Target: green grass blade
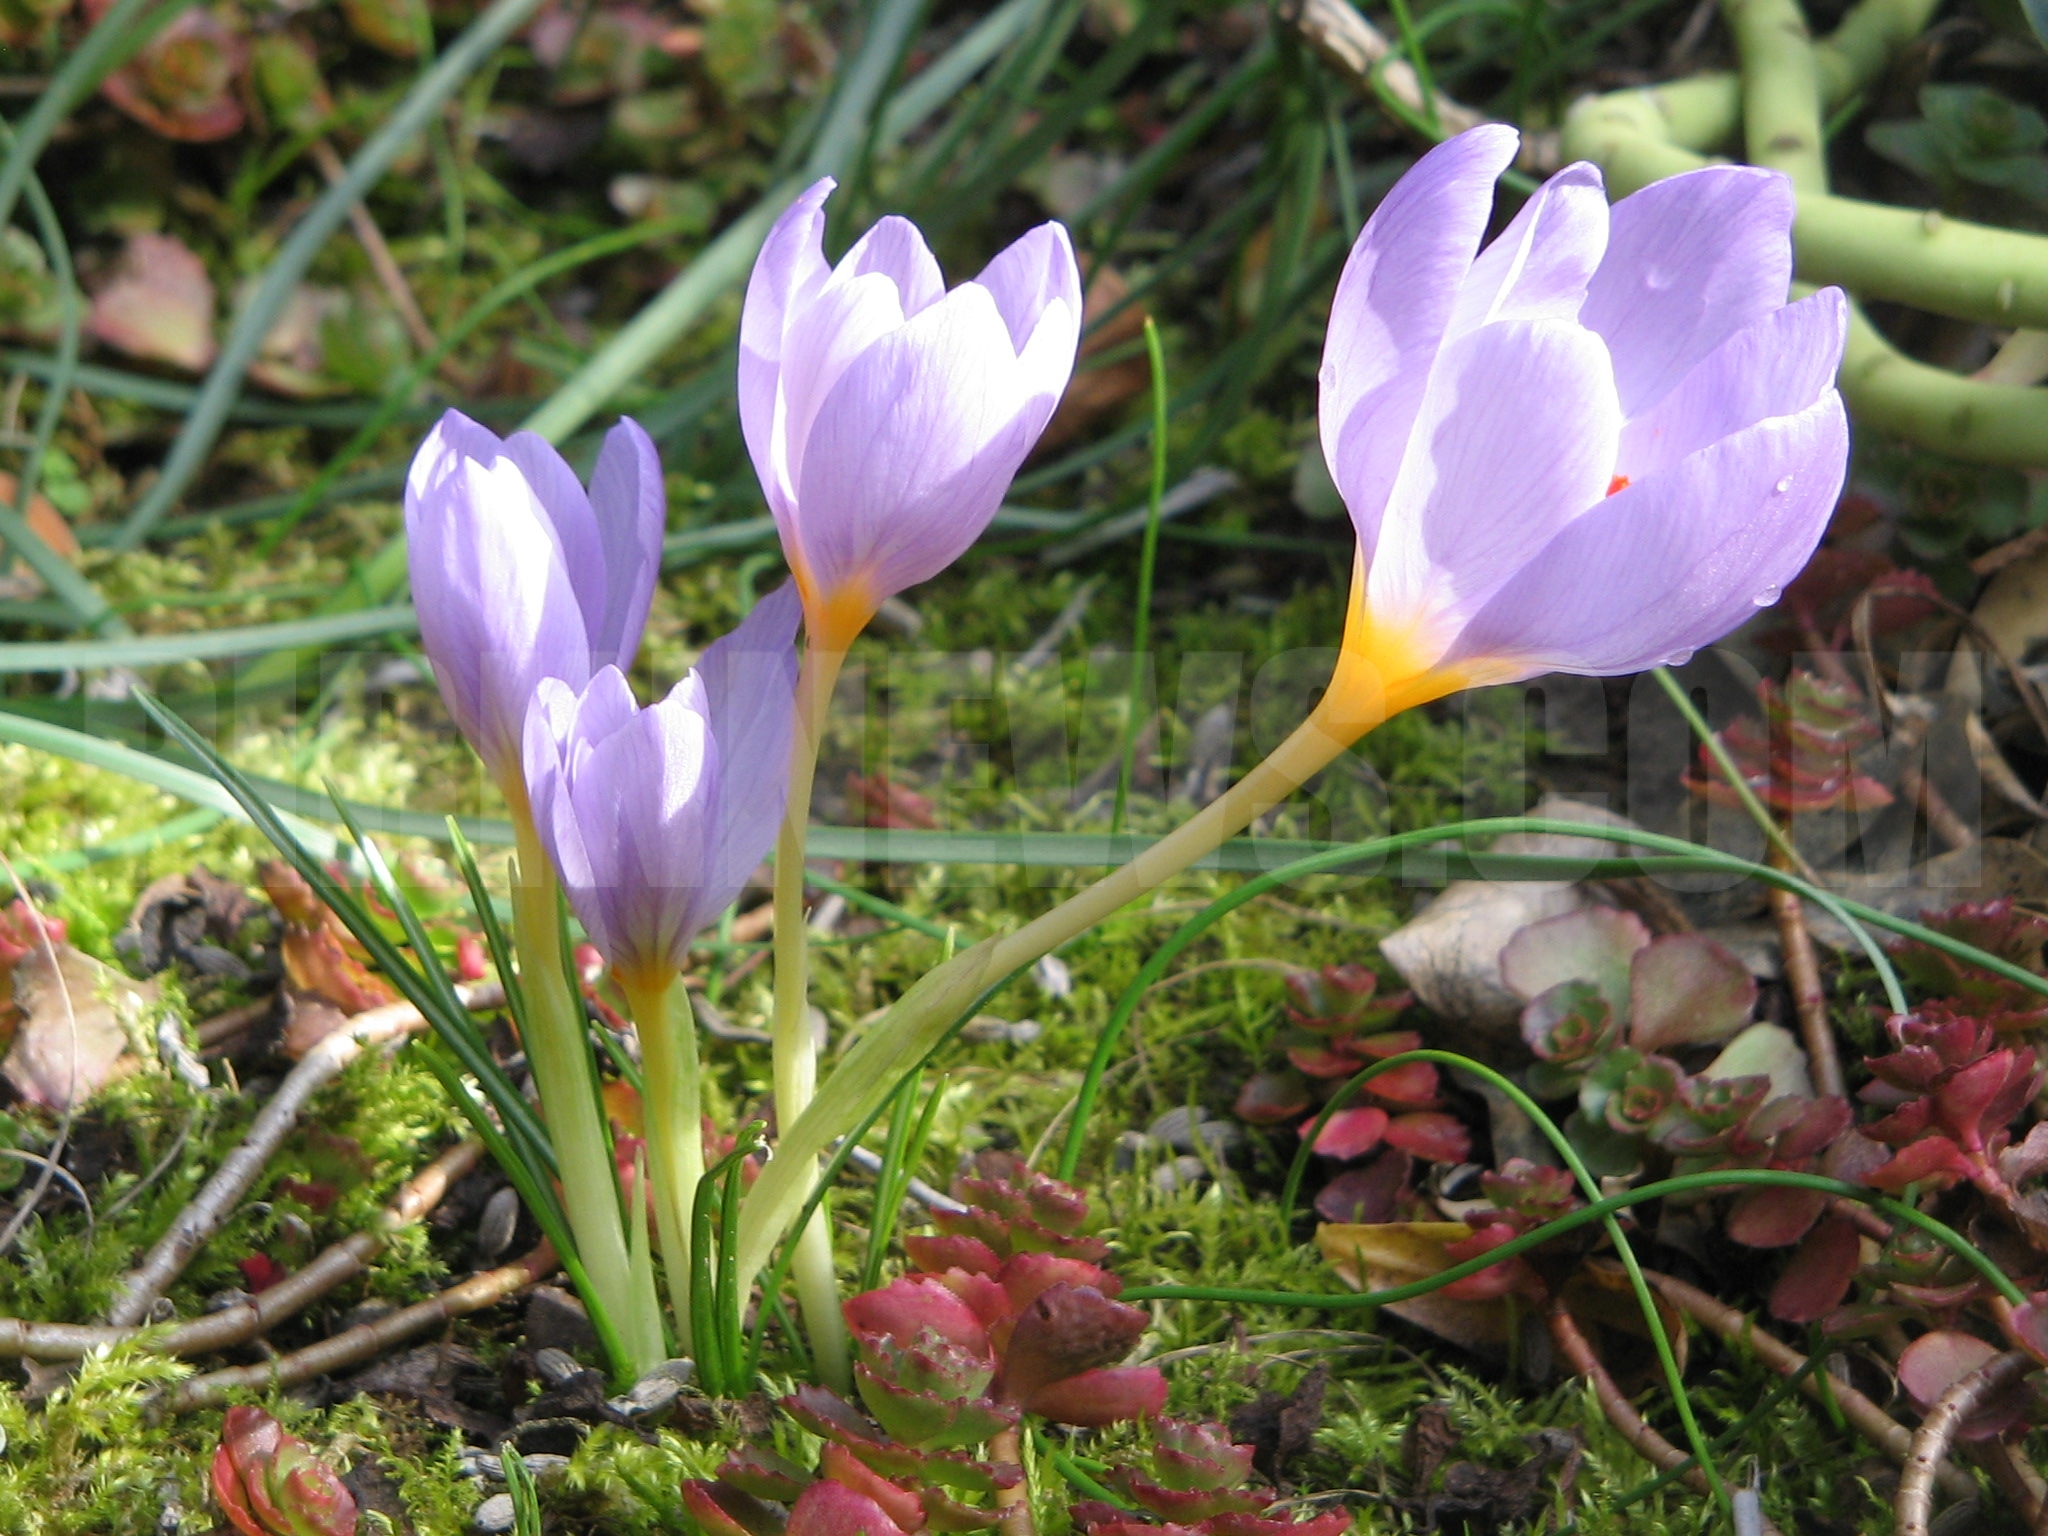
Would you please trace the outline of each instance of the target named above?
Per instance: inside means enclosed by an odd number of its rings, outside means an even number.
[[[260,283],[241,309],[156,480],[134,508],[115,541],[115,548],[130,549],[142,542],[198,474],[214,444],[261,344],[315,257],[407,145],[469,76],[539,10],[542,0],[495,0],[416,83],[396,109],[354,156],[343,179],[322,194],[267,263]]]

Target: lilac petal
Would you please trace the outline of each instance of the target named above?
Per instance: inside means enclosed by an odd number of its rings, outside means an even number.
[[[502,439],[452,407],[445,411],[417,450],[408,472],[407,493],[409,497],[422,496],[447,475],[465,457],[487,463],[503,453]]]
[[[599,741],[578,740],[567,795],[588,859],[591,881],[580,887],[564,875],[564,886],[579,917],[612,965],[629,971],[656,972],[679,965],[691,934],[685,931],[695,907],[717,790],[717,759],[701,714],[665,700]]]
[[[658,453],[644,429],[627,417],[609,431],[593,471],[589,494],[604,571],[602,604],[584,608],[594,666],[612,665],[629,669],[637,653],[660,564],[666,521],[666,490]]]
[[[569,580],[586,623],[602,611],[605,587],[605,561],[601,534],[585,488],[561,454],[545,439],[529,431],[515,432],[503,441],[497,456],[510,460],[524,477],[542,513],[554,527]]]
[[[825,283],[830,273],[823,255],[824,203],[837,182],[826,176],[797,197],[772,226],[752,271],[742,311],[738,368],[738,397],[743,436],[765,489],[775,483],[771,442],[783,343],[791,317],[807,305]]]
[[[1437,349],[1490,216],[1494,181],[1513,158],[1519,137],[1507,127],[1484,124],[1432,149],[1402,178],[1374,212],[1350,254],[1333,301],[1320,374],[1320,432],[1325,457],[1352,517],[1366,558],[1372,557],[1384,506]]]
[[[1678,659],[1726,634],[1775,596],[1803,567],[1824,529],[1846,474],[1847,421],[1839,396],[1832,391],[1799,415],[1760,422],[1613,496],[1571,524],[1494,595],[1460,635],[1445,660],[1500,661],[1504,674],[1520,677],[1555,669],[1601,675],[1624,674]]]
[[[787,541],[794,532],[800,547],[806,521],[797,494],[818,411],[851,365],[884,338],[900,330],[906,323],[898,290],[885,274],[872,273],[829,285],[805,311],[786,340],[771,440],[779,477],[768,498]]]
[[[846,371],[818,412],[798,489],[809,578],[817,592],[829,593],[859,583],[876,601],[929,578],[957,559],[987,525],[1012,477],[1057,404],[1057,394],[1039,389],[1010,351],[1008,333],[988,291],[970,282],[863,353]]]
[[[1742,166],[1713,166],[1660,180],[1614,205],[1607,255],[1591,282],[1581,320],[1606,338],[1614,355],[1617,387],[1625,415],[1635,417],[1659,400],[1729,336],[1784,303],[1792,271],[1790,238],[1795,202],[1789,181],[1777,172]]]
[[[1610,482],[1621,421],[1614,399],[1605,347],[1597,336],[1574,324],[1516,321],[1486,326],[1448,345],[1433,375],[1394,487],[1368,577],[1368,600],[1373,612],[1455,628],[1567,523],[1601,500]]]
[[[1599,265],[1608,239],[1609,210],[1599,169],[1585,162],[1565,167],[1536,190],[1504,232],[1490,243],[1473,263],[1459,291],[1447,336],[1452,339],[1484,324],[1517,319],[1575,320],[1584,302],[1588,282]]]
[[[900,308],[905,317],[917,314],[945,295],[943,275],[916,225],[903,218],[890,215],[878,221],[856,241],[833,270],[832,282],[844,282],[869,273],[887,276],[897,289]]]
[[[706,885],[723,894],[713,906],[713,916],[735,897],[772,845],[785,808],[794,719],[795,633],[802,614],[801,597],[791,581],[759,600],[745,622],[708,648],[697,665],[710,726],[720,754],[724,788],[719,827],[705,875]]]
[[[1700,449],[1757,422],[1802,412],[1832,388],[1846,339],[1847,303],[1840,290],[1830,288],[1768,313],[1727,339],[1656,405],[1624,426],[1617,469],[1635,481],[1666,468]]]
[[[1019,238],[992,259],[974,281],[991,294],[1017,352],[1022,353],[1054,303],[1062,304],[1077,336],[1084,302],[1081,280],[1068,231],[1058,223],[1049,221]]]
[[[495,777],[501,780],[519,769],[521,736],[528,702],[542,677],[556,676],[577,687],[589,676],[589,653],[580,610],[567,576],[560,540],[513,461],[502,457],[489,465],[465,456],[451,464],[423,496],[408,494],[406,511],[410,570],[422,641],[451,715]]]

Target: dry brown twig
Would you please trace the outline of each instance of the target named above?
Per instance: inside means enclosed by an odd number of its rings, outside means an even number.
[[[286,1355],[250,1366],[231,1368],[188,1379],[169,1394],[168,1407],[175,1413],[216,1406],[234,1392],[245,1390],[281,1390],[374,1358],[405,1340],[505,1300],[537,1283],[555,1270],[558,1262],[554,1249],[545,1240],[522,1259],[494,1270],[480,1272],[435,1296]]]
[[[1686,1485],[1702,1495],[1710,1490],[1703,1474],[1696,1465],[1687,1466],[1694,1459],[1658,1433],[1640,1415],[1601,1362],[1561,1299],[1553,1299],[1545,1318],[1553,1341],[1576,1373],[1588,1380],[1608,1421],[1636,1452],[1664,1472],[1686,1467],[1680,1475]],[[1775,1525],[1759,1516],[1761,1536],[1781,1536]]]
[[[1936,1473],[1945,1469],[1945,1457],[1964,1418],[1990,1396],[2014,1382],[2034,1364],[2028,1356],[2014,1350],[1995,1357],[1978,1370],[1952,1385],[1934,1404],[1913,1436],[1893,1503],[1897,1536],[1927,1536]]]
[[[1346,0],[1283,0],[1279,11],[1283,20],[1297,29],[1314,50],[1368,95],[1374,94],[1374,78],[1405,107],[1426,118],[1431,112],[1447,137],[1493,119],[1439,91],[1427,100],[1415,71],[1405,59],[1393,57],[1397,46]],[[1548,174],[1560,168],[1558,133],[1547,130],[1523,133],[1517,166],[1534,174]]]
[[[1694,1286],[1663,1273],[1647,1269],[1642,1272],[1651,1285],[1685,1315],[1736,1348],[1751,1350],[1766,1366],[1789,1378],[1807,1365],[1807,1358],[1755,1324],[1754,1319]],[[1822,1383],[1810,1372],[1798,1382],[1800,1392],[1817,1401],[1830,1394],[1850,1425],[1894,1460],[1903,1463],[1910,1451],[1912,1434],[1867,1397],[1839,1379]],[[1944,1491],[1957,1498],[1974,1495],[1976,1484],[1967,1474],[1946,1465],[1937,1473]]]
[[[425,1026],[419,1011],[409,1003],[394,1003],[353,1016],[344,1027],[320,1041],[294,1066],[254,1120],[242,1143],[230,1153],[125,1281],[106,1321],[115,1327],[142,1324],[162,1294],[202,1246],[221,1229],[293,1127],[308,1101],[368,1048],[392,1042]],[[466,1007],[492,1007],[502,1001],[502,987],[490,983],[456,988]]]
[[[1816,947],[1805,918],[1802,900],[1797,893],[1774,885],[1767,887],[1767,900],[1778,930],[1785,968],[1785,977],[1809,1062],[1815,1091],[1822,1096],[1844,1096],[1847,1090],[1822,979]],[[1782,864],[1772,849],[1774,863]]]
[[[308,1265],[239,1304],[166,1330],[153,1343],[157,1352],[171,1356],[199,1355],[230,1348],[258,1337],[367,1268],[372,1257],[394,1233],[430,1215],[450,1186],[474,1168],[481,1154],[481,1143],[468,1139],[447,1150],[404,1184],[373,1226],[330,1246]],[[131,1326],[80,1325],[0,1319],[0,1357],[24,1357],[46,1361],[81,1358],[96,1348],[124,1341],[145,1330]]]
[[[348,214],[353,231],[366,256],[377,279],[398,314],[416,348],[423,353],[430,352],[439,344],[381,231],[364,202],[359,199],[351,203]],[[347,169],[337,152],[325,138],[315,138],[310,147],[311,156],[324,179],[337,186],[347,179]]]

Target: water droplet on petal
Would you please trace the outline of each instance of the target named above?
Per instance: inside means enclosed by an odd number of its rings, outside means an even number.
[[[1774,489],[1776,493],[1782,495],[1789,491],[1793,483],[1792,477],[1787,476],[1777,481]]]
[[[1661,665],[1673,667],[1682,666],[1688,663],[1692,659],[1694,652],[1691,648],[1673,652]]]
[[[1755,605],[1761,608],[1771,606],[1778,602],[1782,594],[1782,586],[1773,585],[1767,587],[1755,595],[1753,601]]]

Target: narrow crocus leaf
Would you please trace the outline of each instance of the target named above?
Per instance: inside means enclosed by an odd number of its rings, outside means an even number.
[[[917,228],[894,216],[878,222],[830,269],[821,252],[829,178],[801,195],[770,230],[750,281],[740,326],[739,399],[743,432],[790,564],[803,590],[812,640],[841,646],[857,634],[883,600],[942,571],[978,537],[1063,394],[1077,353],[1082,306],[1079,272],[1066,231],[1056,223],[1039,226],[997,256],[978,278],[949,291]]]

